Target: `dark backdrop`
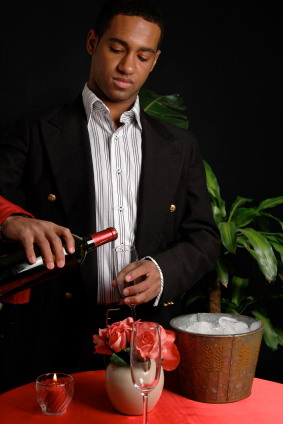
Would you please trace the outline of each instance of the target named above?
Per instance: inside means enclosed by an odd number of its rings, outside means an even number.
[[[281,104],[282,92],[280,63],[282,47],[281,29],[282,25],[282,15],[274,0],[262,2],[247,0],[242,2],[202,1],[160,1],[166,19],[167,30],[159,62],[146,85],[161,94],[181,93],[187,105],[191,128],[198,136],[204,158],[211,164],[219,179],[223,196],[229,204],[236,195],[261,199],[282,194],[280,175],[282,152]],[[48,2],[40,0],[15,0],[1,5],[0,40],[1,49],[0,88],[1,102],[0,129],[5,128],[22,111],[39,109],[71,100],[82,88],[88,76],[89,58],[85,50],[85,37],[103,0],[62,0]]]
[[[222,194],[228,205],[239,195],[260,200],[282,194],[282,112],[281,108],[282,90],[282,70],[280,66],[282,46],[282,16],[276,2],[271,0],[262,2],[255,0],[237,1],[158,1],[166,17],[167,29],[159,62],[146,86],[161,94],[180,93],[187,104],[191,130],[198,136],[203,157],[210,163],[219,180]],[[87,78],[90,60],[85,50],[85,40],[88,29],[92,27],[96,13],[103,0],[60,0],[53,2],[38,0],[15,0],[1,4],[0,40],[1,50],[0,87],[1,103],[0,126],[1,132],[11,125],[20,112],[40,109],[70,101],[80,92]],[[272,374],[276,375],[276,370],[273,366]],[[268,366],[275,363],[272,358]],[[274,357],[280,358],[278,351]]]

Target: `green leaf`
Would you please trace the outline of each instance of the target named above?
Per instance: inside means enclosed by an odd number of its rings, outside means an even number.
[[[219,224],[223,219],[224,218],[222,213],[221,212],[220,208],[218,206],[214,205],[213,201],[212,204],[212,206],[213,216],[216,223]]]
[[[273,240],[279,242],[277,243],[283,244],[283,233],[274,232],[270,233],[272,232],[261,232],[262,235],[269,239],[270,237],[272,241]]]
[[[275,330],[277,334],[278,338],[278,340],[279,344],[283,346],[283,330],[278,328],[279,327],[275,327]]]
[[[233,216],[235,223],[236,227],[242,227],[247,225],[253,221],[255,217],[259,216],[260,213],[255,209],[253,208],[240,208],[235,211],[234,218]]]
[[[227,250],[232,253],[235,253],[236,249],[236,228],[234,220],[229,222],[221,222],[219,223],[219,227],[221,238],[222,243]]]
[[[238,231],[246,237],[253,249],[246,247],[249,252],[254,258],[257,262],[260,268],[266,279],[270,282],[276,278],[277,274],[277,261],[275,255],[271,246],[267,239],[263,235],[251,228],[244,229],[238,229]]]
[[[280,219],[276,217],[271,214],[260,212],[260,216],[263,217],[267,218],[271,220],[273,220],[277,222],[278,222],[282,229],[283,229],[283,223]]]
[[[278,197],[267,199],[263,201],[259,204],[258,209],[259,210],[270,208],[277,206],[281,204],[283,204],[283,196],[278,196]]]
[[[224,263],[221,259],[222,258],[218,258],[215,265],[215,268],[217,275],[218,278],[225,287],[227,287],[229,280],[228,272],[226,267]]]
[[[231,220],[235,212],[239,207],[248,202],[252,202],[254,200],[252,199],[245,198],[238,196],[233,204],[232,204],[228,220],[229,221]]]
[[[249,283],[249,279],[242,278],[235,276],[234,276],[232,280],[232,302],[237,306],[239,306],[241,302],[245,299],[246,295],[245,296],[246,290],[246,289]]]
[[[179,112],[186,110],[186,106],[184,102],[179,94],[167,95],[160,95],[155,93],[150,90],[142,89],[139,94],[140,103],[145,112],[154,117],[160,119],[167,121],[174,125],[187,129],[189,124],[188,117],[184,114]]]
[[[128,363],[123,359],[115,353],[113,353],[110,357],[110,361],[111,361],[118,365],[127,365]]]
[[[217,223],[219,222],[219,216],[221,216],[223,220],[226,216],[226,211],[225,202],[222,198],[220,194],[220,191],[218,182],[216,177],[210,165],[205,161],[203,161],[204,166],[206,174],[206,178],[207,188],[210,195],[212,199],[212,203],[214,214],[214,218]]]
[[[187,297],[186,302],[186,306],[188,306],[194,303],[199,300],[206,299],[207,299],[207,296],[204,294],[194,294],[196,295],[189,296]]]
[[[282,255],[283,255],[283,245],[276,240],[272,239],[274,238],[268,237],[267,237],[270,243],[275,250]]]
[[[216,177],[210,165],[204,160],[205,161],[203,161],[206,174],[206,176],[208,183],[208,188],[214,192],[215,193],[215,197],[219,199],[221,197],[220,195],[220,191],[218,182]]]
[[[229,299],[225,298],[222,297],[221,299],[222,311],[226,313],[234,314],[238,314],[239,312],[237,306],[232,302]]]
[[[282,281],[283,279],[283,234],[279,233],[264,233],[264,235],[268,240],[271,245],[275,251],[279,253],[280,257],[277,264],[278,268],[278,275]]]
[[[263,337],[265,342],[272,350],[276,350],[278,348],[279,340],[278,336],[275,330],[270,321],[270,319],[265,316],[258,311],[252,310],[254,311],[251,311],[254,317],[262,322],[263,326]]]

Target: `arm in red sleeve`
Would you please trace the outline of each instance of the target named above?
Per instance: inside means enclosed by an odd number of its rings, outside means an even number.
[[[3,223],[7,217],[13,214],[24,214],[29,216],[33,218],[33,215],[26,211],[20,207],[10,202],[1,196],[0,197],[0,223]],[[1,301],[4,302],[14,304],[21,304],[28,303],[30,298],[30,289],[28,289],[21,292],[8,296],[4,299]]]
[[[33,215],[26,211],[22,208],[10,202],[4,198],[5,197],[0,196],[0,224],[4,222],[7,217],[13,214],[23,214],[33,217]]]

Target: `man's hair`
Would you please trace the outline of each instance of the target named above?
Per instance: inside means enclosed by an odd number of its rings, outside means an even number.
[[[161,34],[158,47],[160,47],[161,41],[163,37],[164,29],[164,23],[162,15],[160,11],[154,3],[153,1],[147,0],[106,0],[101,9],[96,20],[95,29],[98,37],[101,38],[106,31],[110,25],[111,21],[113,17],[119,14],[130,16],[137,16],[142,18],[147,21],[157,24],[160,28]]]

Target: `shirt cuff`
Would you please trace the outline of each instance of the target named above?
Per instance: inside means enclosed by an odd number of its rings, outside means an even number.
[[[159,301],[161,296],[163,292],[164,284],[164,280],[162,271],[157,262],[150,256],[145,256],[145,257],[141,259],[148,259],[152,261],[156,266],[159,272],[160,276],[161,284],[161,288],[159,293],[154,302],[153,306],[158,306]]]

